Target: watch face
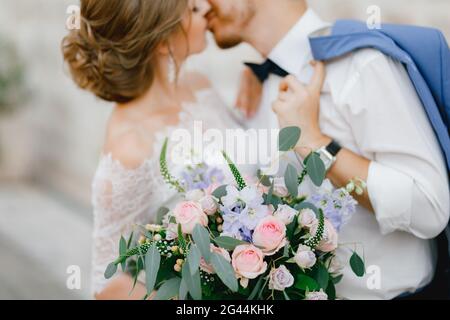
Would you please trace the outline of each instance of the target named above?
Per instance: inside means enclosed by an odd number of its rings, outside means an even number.
[[[320,153],[320,157],[321,159],[324,163],[326,168],[328,168],[329,164],[331,163],[331,159],[330,159],[327,157],[322,153],[321,155]]]
[[[332,158],[331,154],[326,154],[329,153],[323,150],[320,150],[319,154],[321,159],[322,160],[324,164],[326,169],[328,170],[330,167],[333,161],[333,156]]]

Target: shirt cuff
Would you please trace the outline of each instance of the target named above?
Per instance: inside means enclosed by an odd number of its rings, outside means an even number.
[[[394,169],[387,167],[376,162],[372,161],[369,167],[369,171],[367,185],[367,189],[372,206],[374,209],[376,218],[383,236],[398,230],[409,232],[411,221],[411,211],[413,184],[413,179],[402,173]]]

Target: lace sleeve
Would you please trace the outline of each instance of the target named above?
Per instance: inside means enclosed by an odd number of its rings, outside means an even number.
[[[92,283],[92,293],[96,294],[104,288],[109,280],[104,279],[104,272],[108,264],[116,259],[119,252],[118,245],[121,236],[128,237],[136,224],[144,224],[151,223],[154,219],[154,215],[160,205],[170,197],[170,190],[166,190],[162,187],[163,183],[158,170],[158,164],[150,160],[143,163],[139,168],[132,170],[123,167],[120,162],[112,159],[111,155],[102,157],[92,184],[92,201],[94,209],[94,217]]]

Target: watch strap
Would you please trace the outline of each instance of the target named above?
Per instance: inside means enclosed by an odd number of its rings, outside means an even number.
[[[334,140],[326,147],[326,150],[334,157],[336,157],[338,153],[339,153],[342,148],[340,144]]]

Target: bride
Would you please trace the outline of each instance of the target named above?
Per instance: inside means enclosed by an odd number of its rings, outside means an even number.
[[[118,255],[118,243],[121,235],[130,234],[134,225],[150,223],[160,207],[170,202],[176,192],[166,187],[159,173],[159,155],[163,138],[178,128],[191,128],[194,121],[200,121],[209,127],[218,129],[234,128],[238,126],[226,112],[226,108],[211,88],[207,79],[201,75],[192,73],[179,76],[180,67],[189,55],[198,53],[205,49],[207,25],[205,17],[210,8],[207,0],[163,0],[143,1],[121,0],[81,0],[81,29],[73,31],[63,40],[63,54],[73,79],[78,86],[91,92],[101,99],[116,103],[107,127],[103,153],[93,182],[94,228],[93,267],[92,291],[96,299],[141,299],[146,293],[145,286],[138,282],[132,293],[133,278],[123,273],[107,281],[103,276],[106,267]]]

